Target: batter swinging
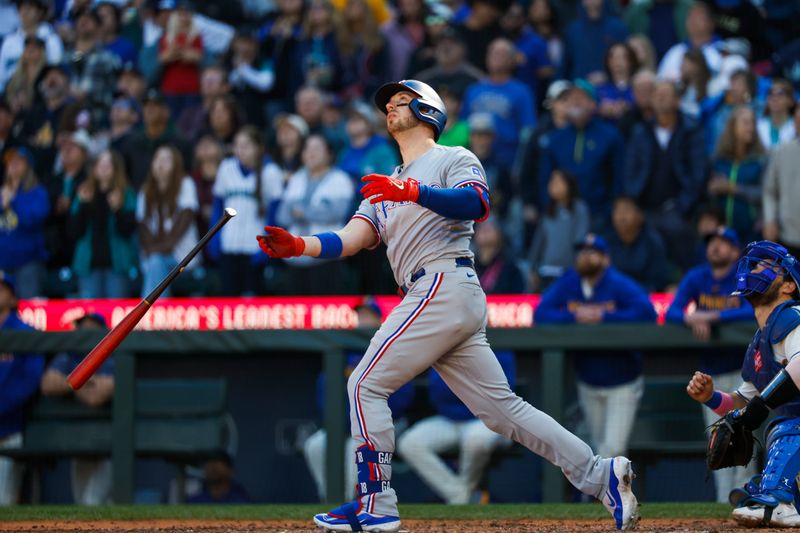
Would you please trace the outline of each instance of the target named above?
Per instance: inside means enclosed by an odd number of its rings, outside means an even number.
[[[576,488],[601,500],[614,517],[616,529],[631,529],[638,521],[638,504],[631,488],[633,474],[630,461],[625,457],[605,458],[595,455],[589,446],[550,417],[514,394],[486,339],[486,299],[476,275],[469,246],[474,222],[488,217],[489,197],[484,171],[475,155],[464,149],[436,145],[448,117],[443,102],[431,87],[414,79],[383,85],[375,95],[375,105],[386,114],[387,130],[399,145],[403,163],[391,176],[373,174],[362,177],[364,199],[353,217],[342,230],[300,237],[275,227],[265,227],[266,235],[257,236],[262,249],[272,257],[310,256],[328,258],[353,255],[361,250],[376,248],[383,240],[396,281],[405,295],[374,336],[366,353],[348,381],[352,437],[357,441],[358,499],[313,518],[318,527],[338,531],[397,531],[400,525],[396,494],[390,483],[395,439],[387,398],[401,386],[433,365],[452,391],[493,431],[512,439],[559,467]]]

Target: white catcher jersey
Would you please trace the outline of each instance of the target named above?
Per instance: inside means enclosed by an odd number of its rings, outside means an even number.
[[[473,231],[473,221],[446,218],[414,202],[394,202],[388,201],[371,204],[364,198],[354,216],[370,222],[387,248],[387,255],[397,284],[402,285],[409,281],[410,276],[425,265],[438,260],[462,257],[474,257],[469,247]],[[436,145],[421,156],[408,164],[397,167],[391,177],[403,180],[412,178],[423,184],[433,188],[444,188],[479,187],[488,191],[485,173],[477,157],[471,152],[461,147],[448,147]]]

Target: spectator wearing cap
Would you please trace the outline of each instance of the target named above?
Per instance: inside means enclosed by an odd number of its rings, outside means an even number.
[[[63,352],[56,355],[48,364],[41,378],[40,387],[43,396],[50,397],[68,398],[90,408],[95,409],[110,404],[114,390],[114,364],[113,357],[106,359],[87,382],[79,389],[74,392],[67,381],[67,376],[83,359],[84,353]],[[110,503],[112,483],[112,467],[110,458],[73,458],[70,465],[73,502],[80,505],[100,505]],[[88,313],[73,321],[73,330],[92,331],[98,334],[97,339],[108,330],[105,318],[98,313]]]
[[[350,105],[347,115],[346,128],[348,139],[348,144],[339,157],[338,167],[348,173],[354,182],[358,182],[362,176],[375,173],[389,175],[400,162],[396,153],[384,138],[376,135],[376,117],[373,111],[374,107],[360,101],[355,101]]]
[[[797,135],[793,119],[793,114],[796,102],[793,86],[787,80],[780,78],[773,78],[767,96],[767,100],[763,116],[758,118],[757,127],[758,135],[763,145],[769,152],[780,145],[794,140]]]
[[[317,86],[324,90],[336,92],[340,87],[340,79],[341,67],[336,32],[336,9],[329,0],[311,0],[304,16],[303,24],[302,37],[296,49],[296,60],[302,68],[303,83]]]
[[[111,108],[110,119],[109,141],[112,148],[119,150],[124,146],[128,138],[136,131],[136,127],[140,124],[142,113],[141,107],[135,99],[121,95],[114,100]]]
[[[546,290],[535,312],[535,323],[540,324],[577,324],[592,325],[610,323],[655,323],[656,313],[646,291],[630,278],[612,266],[605,239],[590,233],[578,247],[574,269],[569,270]],[[574,358],[577,377],[578,401],[589,429],[591,447],[602,456],[625,455],[636,412],[643,390],[641,353],[629,351],[601,351],[581,354]]]
[[[476,226],[474,239],[475,249],[475,269],[482,287],[487,294],[522,294],[525,290],[525,283],[522,274],[513,257],[506,246],[502,228],[496,219],[491,218]]]
[[[209,256],[219,263],[223,294],[230,296],[255,295],[259,287],[259,275],[264,266],[256,261],[263,257],[257,242],[252,237],[274,216],[273,209],[283,192],[282,176],[265,159],[264,140],[259,130],[252,125],[242,127],[236,134],[233,143],[232,156],[225,159],[220,163],[212,190],[214,197],[211,224],[222,217],[223,209],[230,207],[236,210],[238,224],[225,226],[211,242],[209,249]]]
[[[17,63],[22,56],[25,45],[25,41],[28,36],[34,35],[45,42],[46,56],[47,63],[54,64],[61,62],[63,53],[63,45],[61,40],[50,24],[46,22],[47,12],[47,3],[43,0],[20,0],[17,4],[20,22],[20,27],[12,34],[5,36],[0,47],[0,91],[4,90],[7,83],[11,77]]]
[[[539,197],[546,209],[546,188],[553,169],[558,168],[565,170],[576,177],[580,193],[591,209],[591,231],[600,231],[606,228],[613,198],[621,192],[624,160],[624,147],[622,139],[617,130],[595,115],[597,102],[595,88],[585,80],[577,80],[567,95],[566,110],[569,124],[565,127],[555,130],[550,134],[539,164]]]
[[[710,339],[712,330],[721,324],[754,320],[752,306],[741,296],[731,296],[737,285],[736,264],[740,255],[740,242],[735,231],[725,227],[720,227],[706,238],[706,263],[695,267],[688,271],[680,282],[673,300],[666,314],[666,322],[682,324],[691,329],[695,337],[703,343]],[[735,390],[741,382],[741,351],[722,348],[704,348],[701,352],[701,372],[711,375],[718,390]],[[729,493],[733,488],[743,486],[756,471],[753,467],[737,467],[714,471],[717,503],[727,502]],[[705,423],[708,427],[719,418],[709,409],[703,408]]]
[[[124,158],[131,186],[138,191],[143,183],[149,169],[150,162],[157,147],[163,144],[170,144],[177,147],[186,161],[190,156],[188,144],[176,131],[172,121],[170,109],[161,93],[154,89],[147,91],[142,107],[142,113],[143,121],[140,127],[134,132],[121,144],[120,151]]]
[[[40,98],[35,98],[33,106],[27,111],[18,116],[15,128],[17,140],[29,147],[34,157],[37,174],[44,177],[52,172],[57,150],[57,139],[62,130],[73,129],[65,126],[76,116],[79,105],[70,94],[70,71],[65,65],[48,65],[42,71],[36,85]]]
[[[702,51],[711,72],[715,74],[719,71],[722,57],[716,46],[718,38],[714,33],[714,23],[710,6],[703,2],[694,2],[689,9],[685,19],[685,25],[687,38],[678,42],[669,48],[660,61],[657,73],[659,78],[677,82],[680,78],[681,65],[683,61],[683,57],[689,49],[696,48]]]
[[[211,64],[203,67],[200,76],[200,102],[184,109],[177,119],[176,125],[178,130],[183,137],[192,141],[196,141],[209,124],[209,112],[213,103],[216,98],[231,95],[231,87],[228,81],[228,70],[220,64]],[[258,108],[248,105],[244,108],[254,110]]]
[[[633,98],[632,104],[624,113],[617,124],[617,126],[625,141],[629,142],[633,129],[639,124],[652,120],[653,116],[652,99],[657,79],[653,71],[646,70],[640,70],[633,77],[631,83],[631,90]]]
[[[96,2],[93,8],[96,12],[101,22],[100,29],[101,41],[106,49],[117,57],[121,65],[126,66],[136,66],[138,61],[138,53],[137,48],[131,40],[124,36],[120,35],[122,24],[122,6],[110,0],[101,0],[100,2]]]
[[[25,39],[25,47],[13,73],[6,86],[5,99],[15,114],[27,111],[32,106],[36,91],[35,85],[46,63],[45,50],[45,42],[34,35]]]
[[[160,88],[171,110],[173,117],[179,117],[183,109],[196,104],[199,99],[200,89],[200,72],[199,65],[203,57],[204,51],[203,39],[197,26],[194,22],[194,16],[191,10],[191,5],[187,0],[177,1],[177,9],[170,15],[166,29],[158,44],[158,56],[161,72]]]
[[[0,448],[5,449],[21,448],[23,444],[22,432],[24,427],[25,406],[37,394],[40,379],[44,370],[45,359],[41,354],[27,353],[13,353],[0,351]],[[14,277],[4,271],[0,271],[0,330],[34,330],[23,322],[17,311],[17,297]],[[0,456],[0,508],[18,503],[19,490],[22,483],[22,465],[18,464],[12,459]]]
[[[514,76],[529,87],[531,91],[537,98],[537,108],[546,91],[547,85],[555,73],[555,70],[548,54],[547,42],[532,30],[526,21],[524,1],[514,0],[499,22],[506,35],[514,44],[517,54],[517,66],[514,72]]]
[[[326,465],[327,433],[324,426],[308,436],[303,443],[303,452],[306,464],[314,480],[320,501],[327,501],[326,492]],[[414,400],[415,386],[413,380],[402,386],[388,398],[388,405],[391,411],[396,435],[400,435],[407,426],[406,413]],[[383,312],[373,297],[366,296],[353,307],[357,317],[357,328],[376,329],[382,324]],[[347,499],[355,497],[357,477],[356,465],[353,460],[357,444],[348,434],[345,444],[344,454],[345,475],[344,494]],[[321,372],[316,379],[316,398],[319,416],[324,419],[326,407],[326,392],[327,379],[325,374]],[[351,353],[347,355],[344,380],[353,372],[362,357],[362,353]],[[345,394],[345,401],[349,402],[349,398]]]
[[[91,166],[87,179],[77,188],[76,196],[71,207],[68,225],[71,237],[76,243],[72,264],[72,271],[78,279],[80,298],[121,298],[130,296],[131,279],[137,274],[138,253],[135,241],[136,223],[135,216],[136,198],[134,190],[128,185],[123,159],[119,154],[110,150],[101,152]]]
[[[583,241],[589,230],[589,208],[580,197],[576,179],[563,170],[555,169],[550,178],[547,189],[549,199],[546,210],[542,213],[532,240],[528,255],[530,265],[529,286],[533,292],[541,292],[562,275],[575,261],[575,246]]]
[[[519,158],[513,170],[513,179],[518,185],[523,204],[523,215],[525,226],[525,235],[524,242],[529,242],[532,236],[535,225],[546,199],[540,198],[539,175],[539,165],[543,153],[549,144],[549,137],[551,133],[569,124],[567,98],[573,86],[571,82],[564,80],[557,80],[548,87],[544,104],[546,112],[537,123],[533,130],[522,145]]]
[[[488,67],[486,61],[488,57],[488,50],[491,43],[505,36],[499,20],[511,4],[511,0],[471,0],[467,3],[469,7],[466,18],[455,26],[456,30],[461,41],[465,44],[467,61],[482,71],[486,71]]]
[[[569,24],[565,32],[564,47],[564,59],[561,66],[561,76],[569,79],[584,78],[593,79],[602,75],[605,56],[610,45],[617,42],[624,42],[629,36],[628,30],[623,22],[615,16],[604,0],[582,0],[578,17]]]
[[[769,240],[778,241],[788,247],[793,256],[800,252],[800,216],[796,208],[796,199],[800,197],[800,139],[796,139],[779,147],[771,153],[763,179],[762,195],[763,222],[764,220],[763,237]],[[795,106],[794,115],[795,128],[800,132],[800,106]]]
[[[437,88],[445,88],[461,99],[469,86],[484,78],[484,73],[466,60],[466,46],[455,29],[448,26],[439,35],[434,46],[434,65],[415,74],[415,78]],[[452,115],[453,111],[448,107],[448,115]]]
[[[617,123],[633,103],[632,78],[639,68],[638,62],[632,48],[624,42],[612,44],[608,49],[604,61],[604,68],[607,78],[605,82],[597,86],[598,110],[599,115],[613,124]]]
[[[497,135],[496,119],[492,114],[485,112],[475,112],[468,117],[469,135],[468,149],[478,158],[485,172],[489,187],[494,214],[505,224],[505,218],[508,212],[513,193],[510,177],[510,169],[506,161],[502,160],[495,150]]]
[[[275,73],[273,65],[261,58],[258,43],[254,36],[247,34],[241,33],[236,35],[231,44],[230,62],[229,66],[230,72],[228,79],[230,90],[242,108],[250,110],[248,121],[260,128],[266,125],[267,115],[266,104],[270,93],[275,83]],[[201,85],[201,96],[205,97],[202,84]]]
[[[197,229],[194,223],[199,209],[198,197],[194,181],[186,173],[183,158],[176,147],[168,145],[161,145],[154,154],[149,173],[137,198],[136,212],[141,258],[142,286],[142,297],[146,297],[192,249],[199,239]],[[186,271],[192,271],[201,263],[201,256],[196,256],[186,267]],[[168,286],[162,294],[169,297],[172,293],[172,287]]]
[[[773,51],[767,39],[767,28],[763,10],[758,8],[751,1],[737,0],[713,0],[708,3],[712,10],[715,32],[721,39],[736,38],[745,39],[752,47],[752,59],[754,63],[769,59]]]
[[[620,271],[633,279],[649,292],[664,291],[670,281],[670,265],[668,261],[663,240],[658,232],[648,222],[645,214],[640,206],[630,197],[621,195],[614,200],[611,216],[612,227],[607,236],[610,256],[615,267]]]
[[[738,107],[731,114],[718,142],[717,149],[712,162],[712,176],[707,185],[709,197],[725,214],[725,225],[733,229],[748,242],[756,239],[756,226],[762,193],[761,188],[761,177],[766,164],[766,152],[756,132],[756,120],[754,111],[748,107]]]
[[[687,35],[685,21],[693,0],[677,0],[666,2],[660,2],[656,0],[642,0],[635,2],[630,2],[624,10],[624,20],[632,35],[641,34],[647,36],[654,47],[656,57],[659,61],[675,43],[687,41]]]
[[[0,257],[0,269],[12,275],[16,280],[16,295],[24,299],[41,296],[44,274],[44,266],[47,256],[45,246],[45,224],[50,208],[46,189],[39,183],[33,168],[33,155],[27,148],[20,146],[7,151],[4,158],[6,169],[5,179],[0,190],[0,250],[4,250]]]
[[[669,258],[677,262],[684,269],[691,266],[691,256],[685,253],[686,243],[691,242],[691,229],[689,221],[703,194],[703,187],[706,180],[708,161],[704,151],[705,143],[701,127],[679,111],[679,96],[677,87],[669,81],[661,81],[656,84],[653,99],[654,122],[635,127],[628,149],[625,165],[625,193],[635,199],[644,209],[648,218],[664,239],[667,246]]]
[[[72,264],[72,257],[75,244],[70,237],[67,226],[70,209],[75,199],[77,188],[85,179],[91,152],[91,138],[86,130],[80,130],[62,139],[59,148],[59,159],[61,163],[61,167],[47,183],[49,199],[52,209],[46,223],[46,247],[48,254],[47,269],[55,270],[68,267]]]
[[[117,74],[121,71],[122,63],[116,55],[106,49],[101,38],[100,18],[96,11],[87,9],[78,14],[76,21],[76,39],[74,45],[66,54],[73,73],[72,88],[73,95],[88,105],[92,115],[92,126],[96,128],[105,127],[108,123],[108,112],[113,101]]]
[[[530,88],[512,76],[516,67],[515,58],[516,51],[512,42],[503,37],[492,42],[488,48],[486,62],[489,77],[474,84],[468,88],[464,98],[461,116],[467,118],[475,112],[488,112],[493,116],[496,136],[493,147],[498,163],[508,170],[513,166],[517,151],[520,137],[532,129],[536,122],[535,97]]]
[[[301,156],[302,167],[288,178],[276,215],[276,224],[296,234],[312,234],[335,230],[350,216],[355,190],[353,180],[335,165],[335,154],[328,140],[321,134],[311,134],[306,140]],[[342,287],[347,280],[345,263],[299,257],[284,260],[290,281],[289,286],[297,294],[340,294],[348,290]]]

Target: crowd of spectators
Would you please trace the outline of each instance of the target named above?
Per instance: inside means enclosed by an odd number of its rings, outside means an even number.
[[[358,200],[359,179],[367,173],[391,173],[400,160],[371,96],[383,82],[413,77],[433,85],[446,103],[450,117],[439,143],[469,147],[483,163],[492,193],[492,217],[474,240],[478,270],[487,292],[540,292],[575,264],[576,248],[590,232],[603,237],[612,265],[650,291],[671,290],[689,269],[705,261],[704,237],[722,226],[734,229],[743,243],[763,236],[800,251],[800,216],[794,207],[800,196],[800,105],[800,42],[791,29],[800,9],[792,0],[580,0],[460,0],[21,0],[0,2],[0,148],[1,152],[0,269],[14,275],[18,297],[124,297],[149,292],[228,206],[240,213],[176,281],[172,294],[207,295],[394,293],[388,265],[380,252],[331,263],[314,260],[270,260],[259,251],[255,237],[267,223],[305,234],[336,229],[348,220]]]

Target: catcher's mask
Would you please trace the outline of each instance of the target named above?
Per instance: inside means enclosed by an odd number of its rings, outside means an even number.
[[[737,286],[732,295],[746,296],[752,294],[764,294],[770,286],[779,275],[788,276],[800,288],[800,271],[796,258],[784,247],[771,241],[763,240],[749,243],[737,264]]]
[[[374,102],[377,108],[386,115],[386,105],[394,94],[403,91],[408,91],[418,96],[409,103],[410,109],[419,120],[432,126],[434,131],[434,140],[437,141],[444,128],[447,121],[447,113],[444,103],[434,89],[427,84],[417,80],[402,80],[395,83],[388,83],[379,88],[374,97]]]

